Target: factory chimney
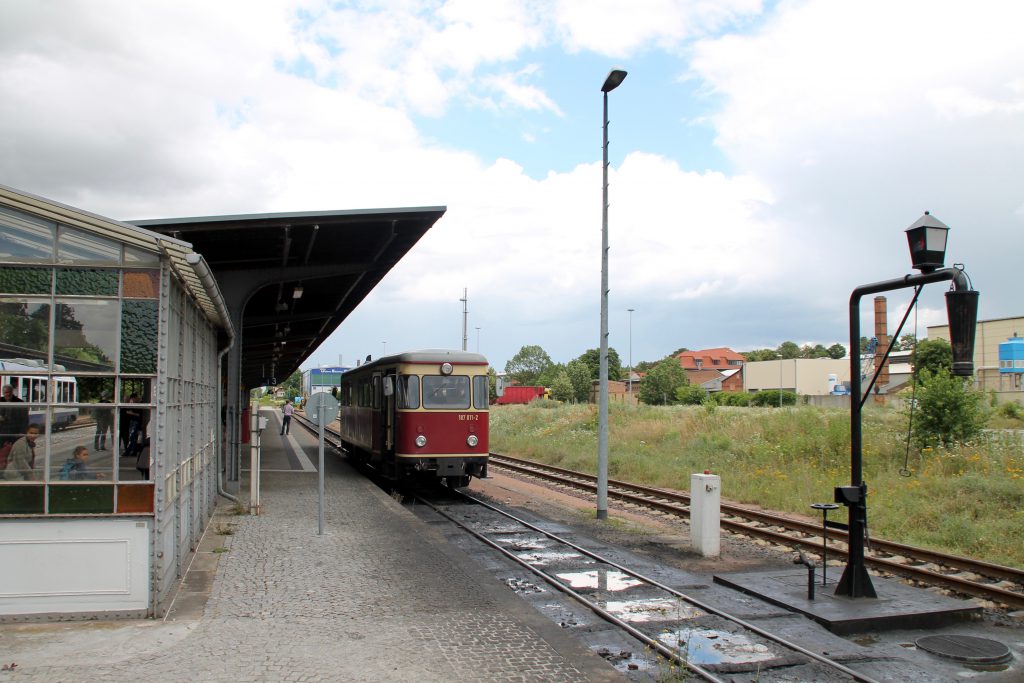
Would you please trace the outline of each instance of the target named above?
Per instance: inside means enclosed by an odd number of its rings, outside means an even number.
[[[884,392],[889,385],[889,369],[888,360],[885,356],[890,344],[887,321],[887,301],[885,296],[876,296],[874,300],[874,313],[875,317],[874,334],[877,341],[874,366],[877,373],[878,366],[882,365],[884,358],[884,364],[875,385],[876,394]]]

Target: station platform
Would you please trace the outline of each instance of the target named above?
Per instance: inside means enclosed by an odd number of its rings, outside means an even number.
[[[0,624],[0,659],[19,681],[530,681],[622,681],[622,674],[523,601],[444,540],[439,532],[413,515],[333,453],[325,454],[325,533],[318,536],[317,449],[315,437],[293,423],[290,436],[280,436],[280,411],[264,410],[271,421],[262,438],[262,515],[252,516],[223,499],[164,620]],[[243,476],[241,500],[247,503],[248,477]]]

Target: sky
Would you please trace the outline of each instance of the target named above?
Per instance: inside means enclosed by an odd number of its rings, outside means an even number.
[[[444,206],[448,211],[304,365],[331,364],[417,348],[461,348],[463,341],[463,292],[467,292],[467,348],[484,354],[499,371],[523,345],[539,345],[559,363],[600,345],[602,186],[602,83],[612,67],[629,71],[623,85],[609,94],[609,342],[625,363],[659,359],[679,348],[774,348],[784,341],[828,345],[849,341],[849,294],[858,286],[912,273],[903,231],[927,210],[951,228],[946,265],[962,263],[980,295],[980,319],[1024,316],[1020,275],[1024,234],[1024,2],[1003,1],[663,0],[373,0],[225,1],[3,0],[0,11],[0,183],[120,220],[274,212]],[[928,285],[905,333],[945,322],[943,284]],[[888,294],[891,334],[911,299],[906,290]],[[870,296],[861,306],[863,330],[872,331]]]

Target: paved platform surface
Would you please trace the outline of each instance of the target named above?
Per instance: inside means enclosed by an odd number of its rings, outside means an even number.
[[[269,412],[272,420],[264,438],[262,516],[234,515],[231,504],[223,501],[196,554],[185,583],[164,620],[0,625],[0,665],[17,664],[13,671],[0,671],[0,681],[595,681],[622,681],[623,676],[485,573],[428,526],[335,457],[327,457],[325,534],[317,535],[317,475],[306,463],[317,463],[315,439],[295,424],[289,439],[278,436],[279,412]]]

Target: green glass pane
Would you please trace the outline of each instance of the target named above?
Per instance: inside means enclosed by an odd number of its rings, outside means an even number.
[[[0,343],[6,351],[5,358],[28,358],[46,361],[49,342],[50,316],[50,305],[46,303],[25,298],[12,298],[0,298]]]
[[[0,267],[0,293],[13,294],[50,294],[51,269],[47,268],[26,268]]]
[[[114,399],[114,392],[115,382],[113,377],[95,376],[80,376],[76,376],[77,384],[77,402],[82,403],[112,403]]]
[[[49,514],[102,513],[113,513],[114,507],[114,487],[109,484],[99,484],[95,485],[50,485],[49,490]]]
[[[0,485],[0,514],[42,514],[44,510],[44,487],[40,485],[28,486]]]
[[[121,373],[157,373],[158,301],[126,300],[122,304],[121,345]]]
[[[118,292],[118,272],[114,270],[76,269],[61,269],[57,271],[56,291],[57,295],[79,295],[116,296]]]
[[[119,303],[115,300],[65,299],[57,301],[55,314],[54,349],[54,361],[69,371],[95,371],[114,370],[118,347],[117,339]]]

